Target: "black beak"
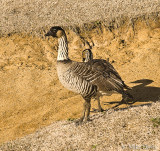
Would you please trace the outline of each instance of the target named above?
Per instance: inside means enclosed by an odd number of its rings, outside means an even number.
[[[45,36],[52,36],[52,32],[50,31],[46,33]]]

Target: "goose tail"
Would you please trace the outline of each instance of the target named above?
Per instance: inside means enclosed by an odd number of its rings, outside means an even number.
[[[124,88],[130,90],[132,90],[132,88],[127,85],[123,82]]]

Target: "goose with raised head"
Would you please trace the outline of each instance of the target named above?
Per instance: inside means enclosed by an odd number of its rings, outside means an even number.
[[[81,95],[85,101],[82,116],[78,121],[77,123],[81,123],[84,121],[88,121],[89,119],[90,110],[91,104],[90,105],[91,98],[99,97],[103,95],[110,95],[113,93],[118,93],[122,94],[123,100],[127,99],[131,97],[129,94],[124,91],[124,88],[126,88],[126,86],[119,76],[115,70],[113,70],[110,64],[104,60],[97,60],[95,59],[88,62],[80,62],[72,61],[68,56],[68,46],[67,37],[64,30],[61,27],[57,26],[53,26],[48,32],[45,36],[50,36],[58,38],[58,42],[59,46],[58,46],[57,67],[57,71],[59,79],[63,86],[68,89]],[[111,68],[106,68],[106,66],[108,66]]]
[[[82,60],[83,62],[87,62],[93,59],[93,54],[91,50],[92,49],[86,49],[82,51]],[[109,58],[107,58],[108,63],[109,62]]]
[[[86,49],[82,51],[82,60],[83,62],[87,62],[91,60],[93,60],[93,54],[91,50],[92,49]]]
[[[93,54],[91,50],[92,49],[86,49],[82,51],[82,60],[83,62],[87,62],[91,60],[93,60]],[[99,97],[98,97],[94,99],[97,99],[98,105],[98,112],[103,112],[104,110],[101,106]],[[95,108],[94,110],[96,110]]]
[[[118,75],[118,79],[119,79],[123,82],[125,90],[126,89],[131,89],[130,87],[125,84],[122,80],[120,76],[113,66],[109,63],[109,58],[107,58],[107,60],[102,62],[103,66],[105,66],[106,70],[108,70],[113,73],[117,75],[115,78],[115,81]],[[92,49],[86,49],[82,51],[82,61],[85,62],[90,62],[88,61],[93,60],[93,54],[91,50]],[[98,96],[96,98],[98,102],[98,111],[100,112],[104,111],[102,107],[101,108],[100,99]],[[124,100],[123,100],[118,104],[122,104]],[[98,60],[100,61],[103,59],[96,59],[98,62]],[[131,94],[130,97],[132,98]],[[127,103],[126,101],[125,103]]]

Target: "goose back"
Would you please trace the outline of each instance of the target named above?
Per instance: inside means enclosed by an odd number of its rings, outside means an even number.
[[[62,61],[57,62],[57,70],[59,79],[64,86],[70,90],[78,93],[82,95],[88,95],[94,87],[94,92],[96,91],[100,93],[102,95],[110,95],[115,92],[122,93],[125,86],[120,76],[114,68],[110,63],[104,60],[100,59],[93,59],[95,60],[91,60],[88,62],[82,62],[66,61],[60,62]]]

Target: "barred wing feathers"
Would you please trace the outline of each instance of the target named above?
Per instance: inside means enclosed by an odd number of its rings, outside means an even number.
[[[88,62],[72,62],[72,63],[69,70],[76,76],[82,79],[83,80],[87,81],[89,84],[96,85],[98,89],[98,91],[100,91],[104,93],[106,93],[110,91],[116,91],[120,93],[122,93],[123,89],[127,87],[126,86],[122,80],[120,76],[114,68],[110,63],[104,60],[103,60],[93,59],[95,60],[91,60]]]

